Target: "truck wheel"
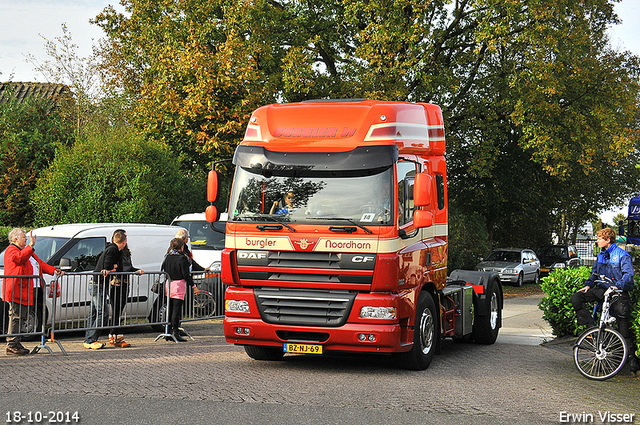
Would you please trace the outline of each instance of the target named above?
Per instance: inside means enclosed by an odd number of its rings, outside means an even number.
[[[423,291],[419,296],[418,300],[414,330],[413,347],[409,352],[397,353],[394,356],[397,363],[401,368],[412,370],[423,370],[429,367],[435,353],[438,332],[436,308],[432,297],[430,293]]]
[[[273,361],[282,359],[284,355],[283,349],[279,347],[253,346],[247,346],[249,345],[243,347],[248,356],[256,360],[262,360]]]
[[[483,344],[493,344],[497,338],[501,321],[502,312],[501,307],[500,293],[496,290],[496,284],[492,284],[486,295],[489,306],[489,313],[481,316],[477,315],[479,310],[476,305],[473,327],[473,338],[476,343]]]

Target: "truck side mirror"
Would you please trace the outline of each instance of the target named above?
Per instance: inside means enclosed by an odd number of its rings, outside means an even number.
[[[418,173],[415,175],[414,186],[414,205],[417,207],[426,207],[430,206],[432,197],[432,176],[426,173]],[[415,216],[414,219],[415,222]]]
[[[217,200],[219,192],[220,192],[219,187],[220,182],[219,173],[213,169],[208,172],[207,189],[207,199],[211,204],[206,208],[205,213],[205,218],[209,223],[213,223],[219,220],[219,212],[217,208],[212,204]]]
[[[214,223],[218,221],[219,219],[219,212],[216,206],[212,205],[210,205],[206,208],[205,213],[205,215],[206,221],[210,223]]]
[[[422,228],[429,227],[433,225],[433,215],[430,211],[422,210],[414,210],[413,223],[415,228]]]
[[[216,201],[218,196],[219,190],[219,181],[220,181],[218,172],[212,169],[208,172],[207,191],[207,198],[208,202],[212,203]]]

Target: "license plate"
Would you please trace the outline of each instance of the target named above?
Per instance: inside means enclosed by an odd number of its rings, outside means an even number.
[[[285,343],[283,347],[284,352],[292,353],[313,354],[322,354],[322,346],[320,345],[301,344]]]

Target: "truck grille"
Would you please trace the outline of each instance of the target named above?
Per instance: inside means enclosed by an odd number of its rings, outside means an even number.
[[[245,250],[237,251],[238,272],[242,283],[260,285],[259,281],[341,284],[370,285],[373,279],[376,258],[374,254],[331,253],[315,252],[252,251]]]
[[[356,294],[348,291],[338,290],[327,290],[289,289],[264,287],[254,289],[255,297],[261,317],[265,322],[273,324],[313,326],[328,326],[335,327],[343,325],[346,321],[350,313]]]

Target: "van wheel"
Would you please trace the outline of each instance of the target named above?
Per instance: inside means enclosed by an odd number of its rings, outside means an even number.
[[[158,299],[153,303],[153,308],[148,318],[151,323],[151,327],[154,331],[161,332],[165,331],[165,324],[159,324],[156,322],[163,322],[166,318],[167,310],[167,306],[165,302],[162,302],[162,305],[158,307]]]
[[[252,346],[247,345],[243,347],[248,356],[256,360],[275,361],[280,360],[284,357],[284,352],[282,348],[278,347]]]
[[[32,341],[38,339],[40,335],[33,335],[39,332],[42,327],[42,312],[39,307],[37,311],[34,309],[30,309],[26,318],[22,324],[21,333],[31,334],[29,335],[24,335],[20,338],[24,341]],[[45,306],[45,314],[48,314],[48,311]]]
[[[413,346],[410,351],[406,352],[398,353],[394,355],[396,362],[401,368],[412,370],[423,370],[428,368],[434,356],[435,352],[438,333],[437,319],[437,315],[434,301],[430,293],[426,291],[420,293],[418,300],[414,330]]]

